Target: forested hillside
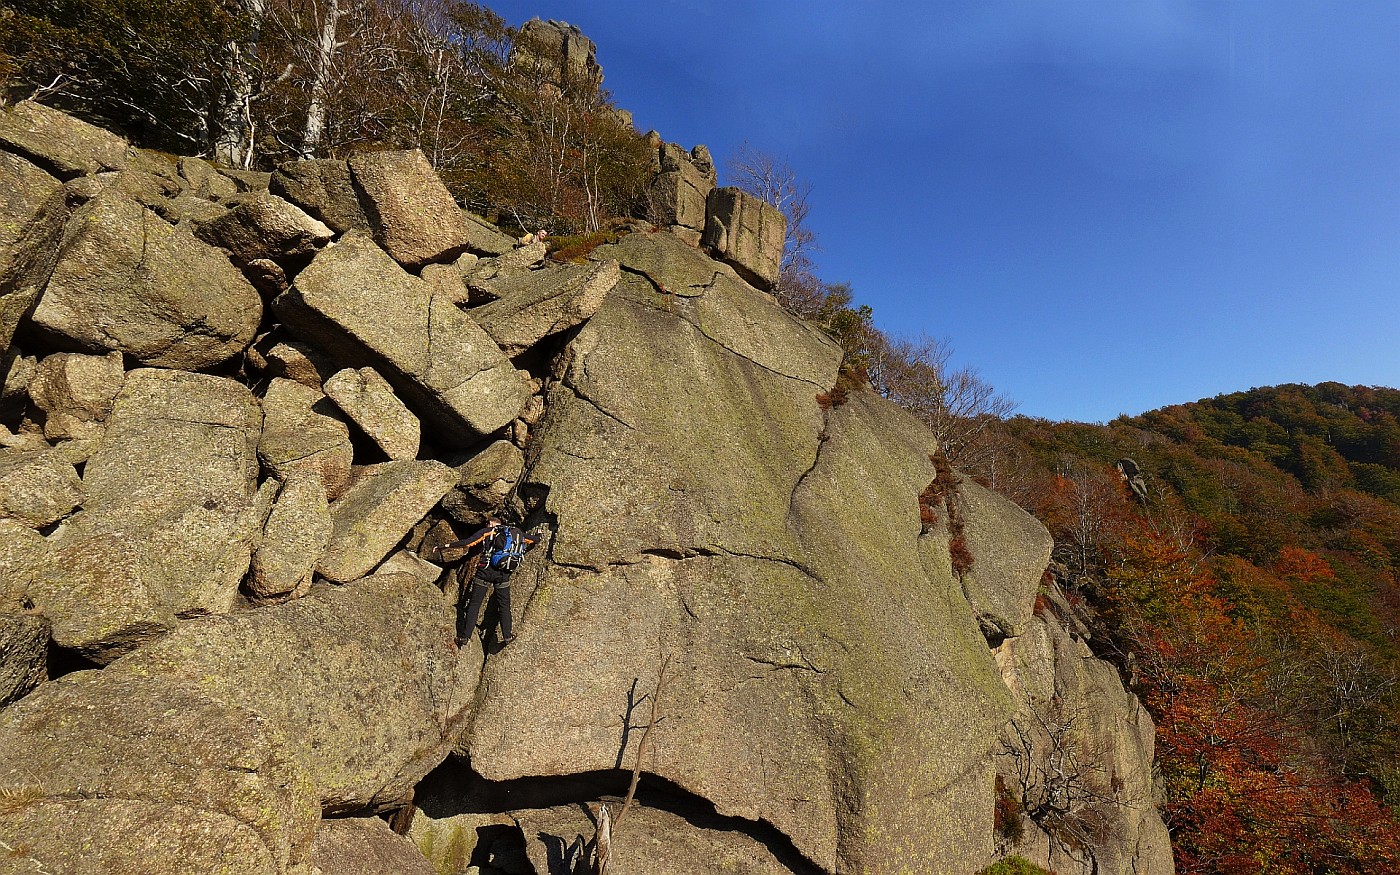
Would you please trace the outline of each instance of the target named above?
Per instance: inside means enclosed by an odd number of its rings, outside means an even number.
[[[1094,425],[1014,418],[986,476],[1045,521],[1056,537],[1056,572],[1067,589],[1099,616],[1093,647],[1116,658],[1157,719],[1159,764],[1165,779],[1168,816],[1181,872],[1388,872],[1400,859],[1396,672],[1400,657],[1400,390],[1326,384],[1255,389]]]

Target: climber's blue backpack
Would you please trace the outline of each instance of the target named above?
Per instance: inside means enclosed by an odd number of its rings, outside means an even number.
[[[503,525],[498,527],[492,540],[487,560],[489,567],[495,570],[506,572],[513,572],[520,566],[527,545],[524,533],[514,526]]]

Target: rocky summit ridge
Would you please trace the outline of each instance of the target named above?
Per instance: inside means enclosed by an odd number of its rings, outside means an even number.
[[[577,264],[557,264],[460,209],[418,151],[297,162],[261,175],[136,149],[117,136],[33,103],[0,113],[0,344],[5,350],[0,466],[0,873],[557,873],[577,871],[605,798],[623,795],[636,765],[639,793],[612,836],[611,873],[972,873],[1013,852],[1064,872],[1171,873],[1171,850],[1155,805],[1152,723],[1111,666],[1092,657],[1073,607],[1043,577],[1052,544],[1045,529],[1008,501],[939,467],[935,439],[915,418],[842,376],[840,347],[767,295],[781,251],[781,215],[738,190],[716,188],[709,154],[656,141],[652,205],[670,203],[658,225],[636,221]],[[516,642],[453,641],[458,580],[436,551],[504,508],[549,533],[515,577]],[[972,564],[949,559],[954,514]],[[949,513],[920,504],[935,483]],[[1069,750],[1078,783],[1059,779]]]

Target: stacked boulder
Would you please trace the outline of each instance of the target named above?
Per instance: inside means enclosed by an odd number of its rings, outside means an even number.
[[[437,585],[443,569],[418,555],[428,531],[449,542],[513,499],[529,428],[542,417],[544,380],[511,360],[547,361],[557,337],[590,318],[618,280],[616,263],[580,268],[545,263],[543,246],[523,249],[459,208],[420,151],[370,153],[345,161],[296,162],[271,175],[225,170],[193,158],[171,159],[44,106],[26,102],[0,114],[0,342],[5,380],[0,412],[0,791],[0,849],[42,870],[308,872],[337,844],[317,839],[321,815],[368,815],[407,800],[417,782],[448,755],[472,701],[483,650],[456,647],[452,609]],[[366,826],[356,841],[403,846],[425,865],[408,840]],[[473,315],[468,281],[491,286],[491,310]]]

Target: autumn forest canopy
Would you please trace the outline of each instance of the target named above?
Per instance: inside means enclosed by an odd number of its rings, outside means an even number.
[[[1374,873],[1400,866],[1400,435],[1400,390],[1331,384],[1253,389],[1095,425],[1009,417],[1014,405],[967,368],[953,369],[946,340],[894,337],[878,330],[850,286],[817,276],[806,188],[787,162],[746,146],[725,164],[732,183],[780,208],[787,220],[787,245],[776,296],[786,308],[826,330],[845,350],[843,382],[817,401],[830,406],[866,386],[917,414],[938,435],[943,460],[1033,512],[1055,536],[1055,561],[1044,585],[1091,619],[1089,646],[1113,662],[1156,720],[1164,809],[1182,873]],[[515,232],[549,228],[565,257],[627,230],[627,219],[644,219],[656,147],[613,102],[592,59],[558,43],[559,30],[511,26],[484,6],[452,0],[0,0],[0,85],[5,103],[34,98],[120,132],[142,145],[260,170],[302,158],[342,158],[370,148],[422,148],[461,205]],[[1039,610],[1062,610],[1048,597]]]

